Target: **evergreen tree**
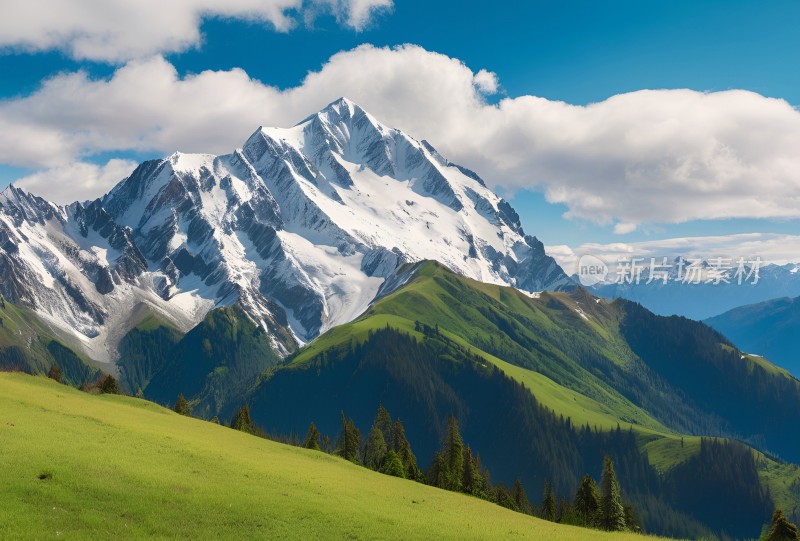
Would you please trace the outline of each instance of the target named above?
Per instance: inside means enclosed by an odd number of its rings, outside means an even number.
[[[595,482],[592,477],[587,474],[582,479],[574,500],[574,507],[575,513],[581,525],[589,527],[595,527],[598,523],[600,504]]]
[[[513,485],[511,493],[517,506],[522,513],[531,514],[531,505],[529,501],[521,480],[517,479]]]
[[[448,424],[448,428],[443,453],[446,465],[445,480],[447,486],[443,487],[453,491],[461,491],[462,487],[464,464],[464,450],[463,441],[458,426],[457,420],[451,415]]]
[[[772,519],[771,526],[766,538],[766,541],[800,541],[800,533],[797,526],[787,520],[780,509],[776,509],[773,514]]]
[[[140,388],[142,387],[138,387],[137,390],[136,394],[136,398],[141,399],[145,399],[145,397],[142,389]]]
[[[481,474],[477,460],[473,456],[471,448],[467,445],[464,461],[464,467],[462,485],[462,490],[466,493],[478,497],[485,497],[484,484],[484,480]]]
[[[397,477],[404,478],[405,474],[403,465],[399,455],[393,450],[389,450],[386,454],[380,472],[389,475]]]
[[[48,373],[48,377],[58,383],[63,383],[63,374],[61,368],[57,364],[53,364],[50,368]]]
[[[557,511],[557,522],[570,525],[579,525],[578,522],[577,516],[573,507],[566,498],[562,497],[559,501]]]
[[[551,484],[549,482],[545,482],[543,493],[543,500],[541,505],[540,518],[546,520],[555,522],[556,518],[556,503],[555,498]]]
[[[215,415],[210,421],[211,423],[219,425],[220,423],[218,416]]]
[[[342,410],[341,415],[342,432],[339,437],[339,443],[337,447],[337,454],[345,459],[358,464],[359,462],[359,453],[361,442],[361,436],[352,419],[347,420]]]
[[[255,433],[255,426],[252,421],[248,404],[239,408],[231,422],[230,427],[237,430],[252,434]]]
[[[319,442],[320,438],[320,433],[317,428],[313,422],[311,422],[306,435],[302,446],[307,449],[317,450],[318,451],[320,450],[320,446]]]
[[[606,456],[604,460],[604,465],[601,482],[600,515],[600,524],[601,528],[609,531],[619,531],[624,530],[626,526],[625,521],[624,508],[621,499],[621,490],[615,474],[614,467],[610,457]]]
[[[373,425],[379,429],[383,435],[385,443],[387,447],[391,445],[392,421],[391,417],[388,411],[384,408],[382,404],[379,405]]]
[[[491,480],[491,475],[489,469],[485,468],[481,469],[482,465],[479,453],[476,457],[476,465],[478,470],[482,472],[481,476],[483,481],[483,492],[482,497],[490,501],[494,501],[494,492]]]
[[[387,445],[382,431],[375,423],[368,436],[364,452],[364,458],[363,462],[365,466],[373,470],[380,470],[387,455]]]
[[[440,452],[435,452],[431,465],[427,473],[427,483],[438,488],[447,489],[447,466],[445,456]]]
[[[190,413],[190,408],[187,401],[182,393],[180,393],[173,408],[175,412],[179,414],[188,416]]]
[[[641,529],[636,511],[633,505],[624,505],[624,513],[625,523],[628,530],[638,533],[641,532]]]
[[[513,496],[503,483],[499,483],[494,490],[494,494],[493,501],[499,505],[518,512],[520,511]]]
[[[417,464],[416,458],[406,437],[403,425],[399,418],[396,419],[392,428],[391,439],[391,447],[399,456],[403,464],[406,478],[421,481],[425,478],[422,473]]]
[[[106,394],[120,394],[119,388],[116,379],[112,375],[108,374],[103,377],[100,382],[99,387],[101,393]]]

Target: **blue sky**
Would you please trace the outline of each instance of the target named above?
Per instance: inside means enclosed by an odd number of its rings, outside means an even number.
[[[182,78],[206,70],[225,71],[241,67],[251,79],[282,90],[302,86],[307,73],[321,70],[335,54],[368,43],[377,47],[413,44],[461,62],[474,72],[484,69],[495,74],[500,88],[481,96],[487,104],[530,95],[580,106],[603,101],[614,96],[644,89],[690,89],[706,93],[744,88],[761,96],[785,99],[792,107],[800,103],[800,35],[795,26],[800,17],[800,3],[793,1],[738,1],[496,2],[490,5],[472,2],[396,0],[390,10],[378,9],[360,31],[328,14],[286,32],[277,32],[270,24],[256,23],[234,17],[206,19],[202,24],[203,43],[187,50],[160,52]],[[652,221],[613,213],[598,221],[584,211],[573,212],[577,216],[565,219],[564,214],[580,205],[569,195],[557,204],[546,186],[497,182],[497,190],[511,199],[527,228],[549,245],[621,242],[741,233],[795,233],[800,219],[779,209],[745,217],[746,212],[718,212],[710,219],[697,219],[703,211],[673,217],[666,214]],[[83,69],[90,79],[107,80],[128,61],[83,58],[55,44],[24,53],[12,46],[0,54],[0,98],[8,104],[37,92],[45,79]],[[163,149],[120,148],[80,152],[75,159],[101,166],[112,158],[139,160],[168,153]],[[0,161],[0,185],[47,167],[6,162]],[[615,225],[633,221],[636,228],[624,235],[615,234]],[[273,120],[254,116],[253,127]],[[491,182],[492,168],[478,171]],[[664,201],[665,205],[681,205],[679,199]]]

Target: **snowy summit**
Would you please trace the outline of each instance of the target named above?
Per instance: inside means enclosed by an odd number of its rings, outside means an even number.
[[[144,162],[106,196],[93,202],[58,206],[11,186],[0,195],[0,291],[9,300],[28,306],[50,323],[60,336],[99,362],[114,362],[116,343],[134,324],[152,313],[186,331],[198,323],[212,307],[237,303],[268,332],[277,351],[285,354],[329,328],[354,319],[364,311],[404,263],[434,259],[460,274],[485,282],[508,285],[530,292],[571,287],[572,283],[536,238],[524,234],[516,212],[474,173],[445,159],[429,144],[385,126],[353,102],[342,98],[290,129],[258,128],[238,150],[223,156],[176,153],[164,159]]]

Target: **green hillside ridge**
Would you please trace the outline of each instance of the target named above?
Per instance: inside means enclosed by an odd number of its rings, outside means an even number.
[[[650,413],[613,389],[595,373],[581,366],[559,348],[569,351],[570,343],[592,344],[598,356],[623,369],[641,362],[620,334],[620,323],[624,316],[619,305],[596,299],[585,293],[543,293],[534,297],[514,289],[482,283],[452,274],[437,263],[427,261],[418,267],[411,281],[398,290],[375,303],[357,321],[332,329],[297,353],[288,368],[301,370],[313,359],[323,354],[367,339],[368,334],[389,325],[422,341],[424,335],[414,328],[417,321],[430,325],[436,324],[441,334],[486,360],[529,389],[539,403],[572,421],[577,426],[587,425],[605,430],[621,427],[634,430],[652,465],[663,474],[684,463],[699,452],[701,437],[685,435],[655,419]],[[799,512],[797,484],[800,480],[800,468],[781,462],[754,450],[761,480],[777,505]],[[740,359],[749,375],[760,369],[781,379],[792,378],[764,359],[743,354]],[[476,345],[492,346],[493,341],[505,341],[505,347],[495,346],[530,368],[502,360]],[[528,337],[533,347],[522,355],[518,344]],[[729,343],[718,343],[722,351],[737,352]],[[519,342],[507,339],[510,333],[520,335]]]
[[[352,341],[365,339],[369,331],[388,325],[421,338],[421,334],[415,331],[415,320],[432,325],[436,323],[445,335],[491,362],[528,387],[542,404],[565,416],[570,416],[575,424],[614,428],[617,424],[632,425],[642,431],[666,434],[672,432],[647,413],[603,384],[550,343],[546,343],[546,333],[558,336],[561,332],[593,335],[584,342],[595,342],[597,336],[608,340],[604,353],[615,362],[626,363],[617,352],[632,356],[621,344],[612,341],[612,332],[606,327],[614,325],[606,303],[601,300],[596,307],[588,307],[592,314],[601,313],[602,317],[583,320],[575,309],[579,306],[568,294],[543,293],[539,299],[534,299],[515,289],[486,284],[452,274],[435,262],[425,262],[416,272],[413,281],[373,305],[356,321],[333,329],[304,348],[291,362],[298,367],[322,351]],[[526,328],[519,327],[520,333],[545,335],[543,340],[537,340],[542,351],[527,351],[510,339],[473,306],[487,303],[489,299],[503,311],[523,317]],[[505,340],[508,350],[526,358],[532,357],[531,366],[540,369],[536,371],[504,361],[475,344],[491,344],[495,337]],[[459,287],[457,295],[451,295],[443,285],[441,280],[455,281]],[[539,361],[538,357],[551,356],[560,362]],[[484,294],[474,300],[467,297],[477,292]],[[564,342],[573,337],[565,336]]]
[[[601,357],[620,366],[630,365],[636,356],[618,335],[619,317],[613,305],[584,293],[574,294],[546,292],[534,298],[515,289],[487,284],[452,274],[436,262],[425,262],[416,271],[413,280],[397,291],[375,303],[358,320],[333,329],[304,348],[293,358],[290,366],[299,367],[324,351],[357,341],[363,341],[370,332],[388,325],[419,338],[423,335],[415,330],[415,321],[437,326],[442,334],[484,358],[527,387],[541,404],[572,420],[573,424],[609,429],[619,426],[632,427],[648,441],[654,438],[677,437],[677,431],[670,429],[570,358],[559,346],[569,351],[572,343],[590,344]],[[508,338],[507,332],[475,308],[485,304],[515,320],[518,328],[513,331],[530,338],[536,347],[528,350]],[[516,365],[501,359],[475,344],[491,345],[495,339],[505,341],[506,359],[516,353],[519,357]],[[449,288],[458,287],[456,294]],[[470,299],[476,293],[483,295]]]
[[[75,539],[178,539],[472,539],[625,540],[642,539],[639,534],[607,533],[551,523],[505,509],[482,500],[375,473],[332,456],[268,441],[214,424],[181,416],[146,401],[126,397],[89,395],[40,377],[4,373],[0,375],[0,520],[0,538]]]
[[[71,349],[56,336],[55,332],[28,308],[18,306],[0,297],[0,368],[21,370],[33,374],[47,372],[54,363],[61,368],[65,382],[78,386],[84,382],[93,382],[100,373],[87,358]]]

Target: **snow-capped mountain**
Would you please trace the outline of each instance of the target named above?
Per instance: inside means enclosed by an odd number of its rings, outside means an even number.
[[[100,200],[61,207],[11,186],[0,195],[0,292],[8,299],[29,306],[97,361],[113,362],[116,343],[144,314],[154,313],[187,331],[213,307],[240,302],[247,314],[267,330],[277,351],[284,354],[331,327],[354,319],[374,300],[384,282],[404,263],[433,258],[455,271],[481,281],[509,285],[530,291],[567,288],[573,284],[536,238],[525,235],[513,208],[492,192],[476,174],[443,158],[431,145],[384,126],[357,105],[342,98],[290,129],[258,128],[240,148],[224,156],[174,154],[165,159],[145,162]]]

